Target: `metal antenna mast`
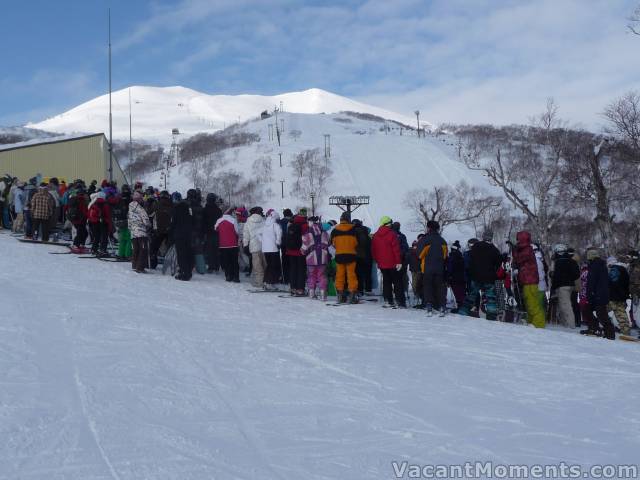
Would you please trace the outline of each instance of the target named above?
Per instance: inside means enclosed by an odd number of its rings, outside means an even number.
[[[132,153],[132,122],[131,99],[131,90],[129,87],[129,131],[130,135],[129,144],[129,177],[131,177]],[[131,178],[129,178],[129,182],[133,182]]]
[[[109,80],[109,181],[112,182],[113,180],[113,168],[112,137],[112,74],[111,51],[111,24],[110,7],[108,10],[108,58]]]

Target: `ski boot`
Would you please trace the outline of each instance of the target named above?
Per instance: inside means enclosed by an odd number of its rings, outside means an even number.
[[[444,307],[440,308],[439,313],[439,317],[445,317],[446,315],[446,309],[447,308]]]
[[[318,290],[319,294],[318,295],[320,300],[325,301],[327,300],[327,295],[326,290]]]
[[[433,309],[431,304],[427,304],[425,308],[427,317],[432,317],[433,315]]]
[[[318,293],[317,295],[318,290],[314,289],[312,290],[310,290],[310,298],[314,300],[317,300],[318,298]]]
[[[349,297],[349,303],[352,304],[358,304],[359,302],[359,300],[357,292],[352,292]]]
[[[336,291],[336,303],[340,304],[345,303],[346,303],[346,300],[344,296],[344,291]]]

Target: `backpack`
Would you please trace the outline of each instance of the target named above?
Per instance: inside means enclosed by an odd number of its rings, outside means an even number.
[[[67,219],[73,223],[79,223],[82,219],[82,214],[79,207],[79,201],[77,196],[74,196],[69,199],[68,206],[67,215]]]
[[[300,224],[294,223],[290,223],[287,230],[286,245],[287,249],[295,250],[299,250],[302,246],[302,230]]]

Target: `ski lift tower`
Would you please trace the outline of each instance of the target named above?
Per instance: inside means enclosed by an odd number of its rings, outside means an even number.
[[[329,199],[329,204],[336,206],[343,211],[348,213],[351,218],[351,213],[363,205],[369,205],[370,196],[331,196]]]
[[[180,133],[178,128],[172,128],[172,142],[170,152],[170,158],[171,166],[178,166],[179,157],[178,138]]]

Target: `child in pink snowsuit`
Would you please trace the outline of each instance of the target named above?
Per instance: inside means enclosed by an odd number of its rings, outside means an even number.
[[[301,251],[306,258],[307,272],[307,285],[311,298],[319,298],[326,300],[327,279],[325,273],[326,266],[329,260],[329,253],[330,239],[327,232],[323,231],[320,224],[318,217],[311,217],[309,220],[309,231],[303,235]]]

